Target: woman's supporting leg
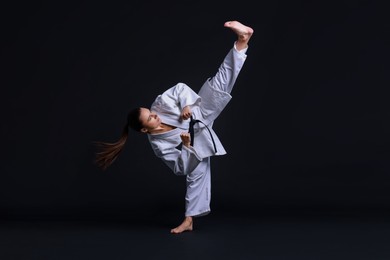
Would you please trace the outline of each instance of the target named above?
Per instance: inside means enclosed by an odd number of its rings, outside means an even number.
[[[186,184],[185,207],[185,218],[183,222],[177,227],[171,230],[171,233],[180,233],[186,231],[192,231],[193,227],[193,218],[202,216],[206,215],[210,212],[211,192],[211,188],[210,157],[206,157],[196,168],[196,169],[186,176]]]
[[[210,157],[206,157],[196,168],[196,169],[186,176],[186,195],[185,197],[186,209],[185,216],[200,216],[208,214],[210,212],[211,192],[211,188]]]

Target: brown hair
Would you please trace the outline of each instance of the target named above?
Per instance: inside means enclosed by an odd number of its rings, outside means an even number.
[[[96,158],[95,162],[101,170],[106,170],[115,160],[123,149],[128,137],[128,133],[129,127],[134,130],[138,132],[143,128],[142,124],[139,119],[140,115],[141,109],[140,107],[134,109],[129,112],[127,118],[127,122],[122,131],[122,133],[118,141],[112,143],[99,141],[94,142],[97,147],[99,151],[96,154]]]

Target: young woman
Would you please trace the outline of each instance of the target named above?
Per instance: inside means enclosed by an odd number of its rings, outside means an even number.
[[[179,83],[157,96],[150,108],[140,107],[132,109],[128,114],[127,123],[124,128],[121,138],[116,143],[96,142],[101,150],[97,154],[96,162],[104,170],[112,164],[122,150],[127,140],[129,128],[146,134],[156,156],[163,160],[166,165],[177,175],[186,176],[185,215],[182,223],[170,231],[175,234],[187,231],[192,231],[194,218],[206,215],[210,212],[211,186],[210,171],[210,157],[227,154],[212,126],[214,121],[224,109],[231,99],[230,94],[247,57],[248,42],[255,30],[237,21],[227,21],[223,26],[230,29],[237,35],[237,39],[225,57],[216,74],[205,82],[198,93],[194,92],[190,87],[183,83]]]

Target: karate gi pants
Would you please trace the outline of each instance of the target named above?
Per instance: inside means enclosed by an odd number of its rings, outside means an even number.
[[[236,50],[234,46],[225,57],[215,76],[211,78],[209,78],[199,91],[199,95],[202,99],[199,109],[204,111],[203,116],[208,123],[208,127],[212,127],[213,122],[223,109],[219,105],[220,103],[213,96],[212,98],[207,94],[211,91],[205,88],[213,88],[213,91],[223,92],[226,94],[230,95],[237,78],[246,59],[246,49],[239,51]],[[187,174],[186,179],[185,216],[191,216],[195,217],[207,215],[210,211],[211,195],[211,172],[210,157],[205,157],[191,173]],[[196,137],[194,141],[196,143]]]

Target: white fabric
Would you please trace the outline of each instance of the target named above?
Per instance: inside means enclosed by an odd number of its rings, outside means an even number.
[[[224,155],[226,152],[220,140],[212,127],[214,121],[223,110],[232,98],[230,94],[237,78],[246,58],[246,49],[238,51],[235,46],[229,51],[215,76],[206,80],[199,92],[195,93],[190,87],[181,82],[170,88],[156,98],[151,107],[151,111],[156,112],[163,122],[177,128],[167,132],[156,134],[148,134],[148,138],[153,150],[157,157],[161,158],[170,169],[177,175],[186,175],[187,184],[186,201],[186,216],[199,216],[207,214],[210,210],[211,187],[210,166],[210,156]],[[180,120],[180,115],[183,108],[187,105],[191,107],[193,117],[200,120],[208,126],[213,136],[216,146],[218,152],[215,152],[211,137],[206,127],[201,123],[197,123],[195,126],[194,146],[189,148],[184,146],[180,147],[181,142],[180,133],[188,131],[189,120]]]

